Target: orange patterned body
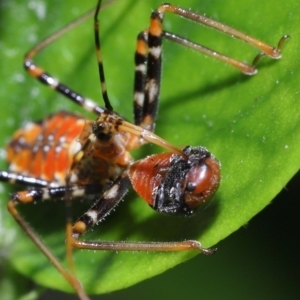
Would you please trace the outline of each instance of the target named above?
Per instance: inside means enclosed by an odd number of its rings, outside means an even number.
[[[7,147],[7,159],[10,165],[8,170],[18,174],[32,177],[48,181],[50,186],[62,186],[66,185],[66,178],[70,169],[73,168],[73,176],[71,176],[71,182],[78,184],[105,184],[114,180],[131,164],[133,160],[127,150],[129,144],[130,146],[131,135],[127,133],[123,133],[117,134],[107,141],[101,141],[92,134],[92,128],[93,122],[74,114],[62,111],[56,114],[50,115],[42,121],[29,123],[23,128],[14,133],[12,140]],[[74,160],[75,156],[80,153],[80,159]],[[86,142],[90,139],[90,143]]]
[[[16,173],[41,179],[48,181],[52,185],[65,185],[66,171],[70,169],[73,157],[78,147],[76,142],[83,129],[85,123],[84,119],[79,117],[74,114],[64,112],[60,112],[49,116],[40,122],[33,122],[29,123],[23,128],[15,132],[12,139],[7,148],[7,159],[10,165],[9,170]]]

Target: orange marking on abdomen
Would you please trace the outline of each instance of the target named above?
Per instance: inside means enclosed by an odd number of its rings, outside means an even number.
[[[47,180],[43,175],[42,177],[42,166],[44,162],[44,158],[43,151],[44,150],[40,149],[33,155],[32,155],[29,169],[28,170],[29,174],[37,178],[39,178]]]
[[[59,152],[58,151],[56,157],[55,166],[56,172],[60,173],[64,173],[70,166],[71,162],[69,159],[69,157],[67,149],[62,148]]]
[[[28,124],[23,128],[18,130],[13,136],[13,138],[7,148],[8,160],[11,166],[10,170],[17,173],[34,177],[46,180],[50,182],[58,182],[63,183],[72,162],[74,154],[74,147],[70,147],[71,143],[75,143],[81,133],[85,123],[84,119],[72,114],[64,112],[60,112],[54,115],[50,115],[41,122]]]
[[[45,180],[50,181],[54,181],[55,166],[56,156],[56,150],[54,147],[50,147],[48,151],[45,154],[43,164],[42,173]]]

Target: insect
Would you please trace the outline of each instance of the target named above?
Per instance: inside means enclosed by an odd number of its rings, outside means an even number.
[[[286,36],[279,41],[278,47],[274,48],[219,23],[187,10],[168,4],[161,5],[151,16],[150,27],[139,34],[137,44],[135,59],[136,64],[135,81],[134,106],[135,122],[131,124],[114,112],[106,90],[98,30],[98,15],[101,4],[99,0],[95,14],[95,40],[105,109],[62,84],[34,63],[33,57],[59,35],[44,41],[27,53],[25,60],[25,69],[33,76],[97,116],[96,120],[92,121],[68,112],[60,112],[48,117],[41,122],[31,123],[15,133],[8,147],[9,172],[1,171],[0,180],[27,185],[29,189],[13,194],[8,203],[8,210],[37,246],[67,280],[81,299],[88,299],[73,271],[72,248],[101,250],[174,251],[197,249],[209,255],[215,250],[204,249],[198,241],[166,242],[158,243],[146,242],[142,243],[118,242],[97,242],[81,241],[81,235],[108,215],[124,196],[130,186],[156,210],[162,213],[192,215],[197,207],[211,198],[217,190],[220,180],[220,168],[218,160],[204,147],[187,147],[180,149],[170,144],[153,133],[157,111],[160,81],[161,55],[161,43],[164,38],[215,57],[228,63],[248,74],[254,74],[256,63],[264,53],[274,58],[279,58],[281,48]],[[173,13],[213,27],[245,40],[263,51],[254,61],[254,65],[248,65],[214,52],[179,36],[162,30],[162,19],[165,12]],[[66,236],[67,254],[71,272],[67,271],[20,215],[16,208],[17,204],[57,198],[65,200],[67,216]],[[154,143],[168,150],[169,152],[148,157],[135,163],[129,152],[147,142]],[[70,212],[72,204],[71,199],[82,197],[94,197],[97,202],[73,224]]]

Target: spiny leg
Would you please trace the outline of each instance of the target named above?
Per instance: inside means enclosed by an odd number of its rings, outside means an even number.
[[[289,35],[285,35],[279,40],[277,48],[274,48],[278,54],[278,57],[276,57],[269,55],[264,52],[259,53],[253,60],[252,64],[250,65],[241,61],[235,59],[222,54],[216,51],[194,42],[175,34],[165,31],[164,30],[163,36],[168,39],[179,44],[205,54],[205,55],[210,56],[223,62],[229,64],[234,67],[238,69],[247,75],[255,75],[257,72],[256,66],[259,61],[263,56],[267,55],[274,59],[280,59],[281,55],[281,49],[284,43],[289,37]]]
[[[14,201],[20,203],[29,203],[45,201],[50,200],[50,201],[57,200],[62,200],[67,196],[73,199],[80,198],[89,198],[93,197],[93,198],[97,195],[101,194],[104,188],[100,183],[99,185],[93,184],[88,184],[84,185],[75,185],[67,187],[66,186],[48,187],[32,187],[27,190],[17,192],[12,194],[10,198]]]
[[[274,59],[279,59],[281,56],[281,50],[284,43],[290,36],[284,35],[279,41],[277,47],[273,47],[226,25],[201,15],[171,4],[162,4],[151,16],[149,29],[142,32],[138,35],[135,57],[134,105],[135,124],[152,131],[154,130],[154,124],[157,113],[157,107],[160,87],[162,42],[163,37],[179,44],[220,60],[233,66],[248,75],[254,75],[257,71],[255,67],[262,56],[267,55]],[[173,13],[215,29],[240,39],[263,51],[254,58],[252,66],[222,54],[175,34],[163,30],[162,25],[165,12]]]
[[[74,289],[78,295],[80,299],[85,300],[89,299],[84,292],[80,283],[74,275],[73,273],[72,276],[41,240],[36,233],[25,221],[15,207],[19,204],[25,204],[40,201],[59,199],[63,199],[66,194],[73,199],[75,198],[93,196],[100,193],[102,189],[101,185],[90,184],[78,186],[67,187],[65,186],[49,187],[49,182],[36,178],[28,176],[24,176],[13,172],[0,171],[0,181],[29,185],[30,189],[28,190],[17,192],[11,195],[7,206],[9,211],[13,217],[34,243]]]
[[[215,20],[209,18],[205,16],[182,8],[171,4],[163,4],[156,10],[160,14],[162,19],[165,12],[173,13],[185,18],[196,22],[212,28],[248,43],[256,48],[260,50],[266,55],[274,59],[278,59],[281,58],[281,49],[285,40],[290,37],[287,35],[285,35],[280,39],[276,48],[259,40],[250,36],[245,34],[242,32]],[[229,57],[226,62],[238,68],[243,72],[247,74],[249,73],[247,69],[242,66],[235,65],[234,60],[232,64]],[[179,37],[178,42],[188,47],[193,48],[188,40],[186,44],[184,39]],[[176,42],[176,35],[166,32],[166,37]],[[211,51],[211,55],[205,50],[198,49],[198,51],[203,52],[211,56],[215,57],[215,51]],[[219,59],[223,60],[222,58]]]
[[[135,124],[140,126],[150,131],[154,131],[155,124],[154,123],[157,115],[158,103],[158,99],[160,91],[161,72],[162,56],[161,58],[162,34],[162,25],[160,20],[158,24],[156,17],[151,16],[150,25],[149,30],[142,32],[138,35],[135,57],[135,65],[136,63],[135,72],[134,97],[134,106]]]
[[[80,249],[99,250],[133,251],[175,251],[198,250],[205,254],[212,254],[216,252],[216,249],[206,249],[201,246],[200,242],[191,240],[190,241],[170,242],[137,242],[93,241],[83,241],[79,240],[79,237],[92,227],[103,220],[116,206],[122,199],[126,193],[130,185],[130,181],[126,174],[123,174],[96,202],[84,215],[80,217],[74,225],[72,231],[72,238],[70,242],[72,247]]]
[[[34,230],[30,227],[19,213],[16,207],[19,203],[25,203],[30,202],[35,200],[34,197],[28,198],[30,197],[24,197],[26,193],[16,193],[11,196],[8,202],[7,206],[8,210],[13,217],[23,230],[37,247],[47,258],[52,264],[73,288],[81,300],[88,300],[89,298],[85,293],[80,283],[77,278],[70,274],[57,258],[54,255],[38,236]]]
[[[144,127],[147,127],[147,125],[143,123],[145,112],[144,114],[145,93],[146,77],[147,65],[148,43],[148,31],[144,31],[139,34],[137,38],[137,42],[135,54],[135,73],[134,84],[134,120],[136,125]]]
[[[74,289],[78,295],[80,299],[85,300],[89,299],[85,293],[79,281],[75,277],[71,276],[65,268],[60,262],[52,253],[48,248],[31,228],[20,215],[15,207],[16,203],[10,199],[7,205],[8,210],[13,217],[20,226],[33,242],[41,251],[47,258],[69,283]]]
[[[80,217],[76,222],[73,227],[72,234],[73,238],[79,238],[79,236],[85,232],[90,228],[96,224],[101,221],[114,209],[123,198],[127,192],[130,185],[130,181],[126,173],[123,173],[120,177],[116,179],[112,186],[107,189],[100,198],[96,200],[96,201],[87,212]],[[76,248],[76,241],[75,246]]]

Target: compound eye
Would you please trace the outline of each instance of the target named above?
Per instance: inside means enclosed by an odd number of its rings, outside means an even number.
[[[193,166],[188,173],[186,177],[187,180],[185,192],[185,202],[188,207],[193,208],[198,206],[204,203],[212,197],[215,193],[219,185],[220,181],[220,165],[218,161],[213,157],[208,157],[202,162]]]

